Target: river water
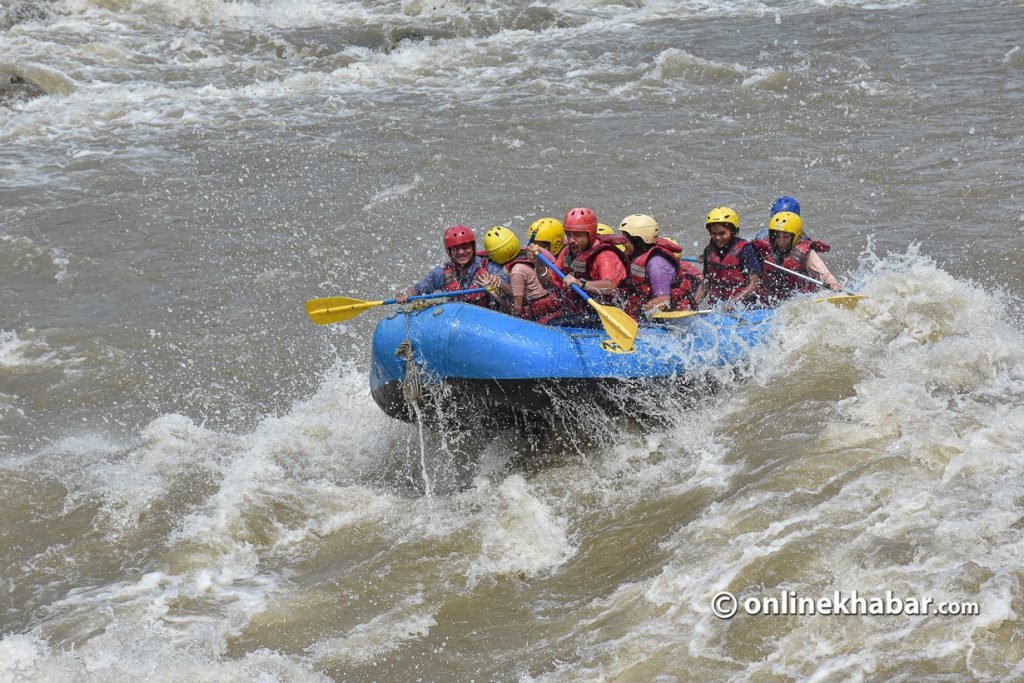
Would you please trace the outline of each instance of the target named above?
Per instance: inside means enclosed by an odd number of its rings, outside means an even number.
[[[1020,312],[1024,248],[1024,3],[1008,1],[812,0],[453,1],[0,0],[0,630],[0,680],[395,680],[399,681],[998,680],[1023,678],[1024,342]],[[521,233],[531,220],[585,204],[611,225],[629,213],[648,212],[692,255],[707,241],[701,220],[711,206],[730,204],[751,235],[780,193],[799,197],[808,233],[832,243],[829,266],[868,296],[854,311],[795,301],[780,310],[774,336],[735,381],[693,406],[663,401],[664,425],[580,415],[577,429],[539,443],[516,433],[420,429],[385,417],[368,396],[368,340],[381,309],[328,328],[309,323],[302,302],[321,295],[386,298],[441,260],[440,232],[450,224],[509,225]],[[714,616],[712,596],[828,598],[836,591],[978,603],[973,616]]]

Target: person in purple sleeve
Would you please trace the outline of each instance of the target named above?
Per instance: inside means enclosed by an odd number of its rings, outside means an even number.
[[[625,312],[637,319],[641,313],[647,315],[666,310],[692,310],[697,308],[693,295],[702,280],[701,272],[689,263],[680,261],[679,256],[681,249],[678,244],[658,236],[659,226],[653,217],[643,214],[633,214],[623,219],[619,225],[619,230],[626,239],[624,253],[630,262],[629,293],[624,306]]]
[[[450,260],[446,263],[435,267],[424,277],[409,288],[394,297],[398,303],[405,303],[410,296],[445,291],[455,291],[479,287],[490,287],[496,294],[478,293],[462,296],[462,301],[489,308],[500,308],[494,297],[499,294],[496,288],[508,283],[508,276],[500,265],[491,262],[484,251],[482,255],[477,253],[475,235],[469,227],[464,225],[456,225],[445,231],[443,239],[445,248]]]

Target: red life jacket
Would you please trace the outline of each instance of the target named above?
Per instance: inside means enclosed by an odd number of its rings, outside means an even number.
[[[674,264],[676,272],[670,286],[668,310],[696,310],[696,303],[692,296],[703,278],[701,271],[688,262],[681,262],[677,254],[681,253],[681,247],[663,238],[656,238],[656,244],[633,260],[630,266],[630,276],[631,292],[624,304],[624,312],[637,319],[644,304],[654,298],[650,284],[647,278],[646,267],[649,260],[655,254],[662,256]]]
[[[444,280],[443,291],[459,291],[464,289],[453,262],[450,260],[443,265],[442,274]],[[488,308],[496,308],[496,304],[492,296],[487,291],[458,297],[460,301]],[[485,252],[481,253],[476,254],[482,257],[477,273],[481,270],[487,271],[489,261]]]
[[[522,318],[546,324],[559,315],[561,310],[561,302],[557,294],[549,288],[546,288],[546,295],[532,300],[524,300],[521,314]],[[504,264],[505,269],[510,275],[514,265],[523,263],[535,269],[535,263],[526,257],[526,252],[523,248],[514,258]]]
[[[761,284],[757,295],[768,304],[773,304],[789,298],[798,292],[812,292],[818,290],[818,286],[767,265],[762,275]],[[810,249],[823,253],[830,251],[830,244],[816,240],[801,240],[782,257],[776,254],[769,240],[758,240],[753,243],[764,262],[777,264],[788,269],[804,274],[808,273],[806,264]]]
[[[712,301],[729,299],[748,284],[749,280],[747,275],[742,272],[742,263],[739,257],[741,250],[748,244],[745,240],[735,237],[723,256],[719,257],[717,248],[710,242],[703,252],[703,260],[707,274],[706,284],[708,288],[708,295]]]
[[[598,255],[605,252],[613,253],[620,260],[628,276],[629,268],[628,261],[622,252],[615,246],[620,240],[615,236],[598,235],[596,239],[586,251],[574,257],[569,248],[564,248],[560,254],[556,264],[562,272],[567,275],[571,274],[582,279],[594,279],[596,275],[595,260]],[[591,310],[588,304],[567,286],[561,290],[562,304],[562,314],[566,315]],[[607,295],[587,293],[600,303],[609,303],[618,295],[619,287]],[[613,241],[606,241],[605,237],[611,237]]]
[[[569,249],[564,250],[565,255],[563,272],[574,275],[579,278],[592,279],[596,278],[595,259],[600,253],[607,252],[613,253],[623,265],[624,270],[628,273],[629,269],[629,263],[622,251],[615,246],[619,240],[605,240],[610,236],[598,235],[596,239],[586,251],[574,257]]]
[[[552,320],[562,315],[562,305],[561,300],[556,293],[549,291],[546,295],[540,298],[524,302],[521,314],[522,318],[543,324],[547,324]]]

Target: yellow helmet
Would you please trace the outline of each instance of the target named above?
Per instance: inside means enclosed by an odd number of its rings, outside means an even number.
[[[484,240],[484,246],[490,259],[499,265],[503,265],[520,253],[520,244],[518,239],[509,228],[502,226],[494,226],[485,233]]]
[[[614,235],[615,233],[613,229],[609,226],[602,223],[598,223],[597,228],[597,234],[606,235]],[[615,247],[621,251],[625,251],[625,244],[616,244]]]
[[[564,244],[564,230],[561,222],[555,218],[545,217],[534,221],[530,226],[528,234],[530,242],[547,242],[550,246],[550,251],[553,255],[557,256],[562,249]]]
[[[654,218],[648,215],[642,214],[634,214],[626,217],[619,223],[619,230],[627,235],[639,238],[646,244],[654,244],[658,235],[659,227]]]
[[[731,208],[725,206],[721,206],[712,209],[707,216],[705,226],[718,223],[725,223],[733,226],[734,232],[738,232],[740,228],[740,224],[738,214]]]
[[[773,215],[770,220],[768,226],[769,231],[787,232],[793,235],[792,244],[796,244],[799,240],[802,233],[802,220],[799,214],[787,211],[783,211]]]

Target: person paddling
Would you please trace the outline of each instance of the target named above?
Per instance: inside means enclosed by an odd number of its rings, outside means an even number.
[[[627,278],[628,264],[623,254],[614,246],[622,242],[622,237],[596,234],[598,223],[596,214],[588,208],[578,207],[567,212],[563,224],[568,246],[562,250],[553,264],[567,276],[562,282],[553,281],[549,270],[542,264],[538,264],[536,272],[542,284],[552,283],[561,290],[562,315],[566,316],[589,312],[587,305],[571,291],[571,285],[575,284],[601,304],[612,302],[616,296],[620,285]],[[526,249],[534,260],[540,248],[534,243]]]
[[[487,287],[494,288],[508,282],[508,276],[500,265],[493,263],[484,255],[477,254],[475,235],[469,227],[464,225],[456,225],[446,230],[443,236],[443,243],[450,260],[446,263],[435,267],[423,278],[407,289],[394,297],[397,303],[405,303],[410,296],[443,291],[457,291],[477,287]],[[464,296],[459,300],[489,308],[498,308],[500,304],[495,298],[495,294],[483,292]]]
[[[658,235],[659,225],[653,217],[643,214],[634,214],[624,218],[618,226],[620,231],[627,239],[624,245],[624,254],[630,262],[629,294],[623,307],[626,313],[637,319],[641,313],[648,314],[659,311],[676,310],[696,310],[696,303],[693,296],[703,278],[701,272],[692,264],[680,261],[681,246]]]
[[[706,296],[711,304],[723,303],[728,307],[755,302],[755,294],[760,284],[763,266],[759,256],[752,244],[738,237],[740,226],[738,214],[730,207],[722,206],[711,210],[707,216],[705,225],[710,237],[710,242],[704,250],[702,257],[704,279],[693,298],[698,305]]]
[[[484,234],[484,243],[489,259],[496,264],[502,265],[508,275],[508,293],[510,297],[510,310],[513,315],[545,324],[559,315],[561,304],[556,293],[542,285],[536,273],[536,259],[529,256],[525,249],[521,248],[518,238],[509,228],[502,226],[494,226]],[[553,261],[555,256],[541,247],[542,254]]]
[[[771,266],[779,265],[792,271],[818,279],[833,291],[841,291],[841,285],[831,273],[818,254],[828,252],[831,246],[823,241],[802,238],[803,223],[800,216],[793,212],[783,211],[774,215],[769,222],[768,240],[754,240],[754,245],[765,264],[765,268],[758,294],[763,303],[768,306],[774,306],[800,292],[813,292],[818,286]]]

